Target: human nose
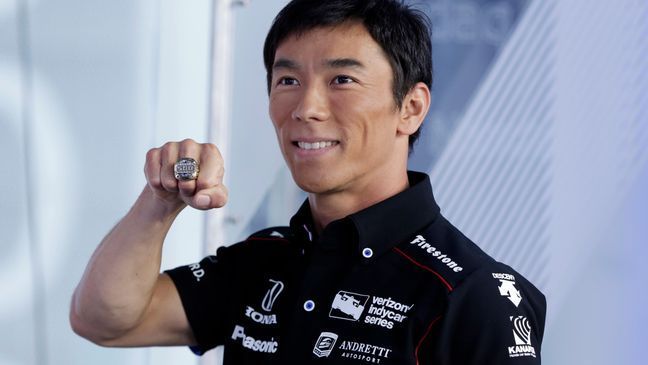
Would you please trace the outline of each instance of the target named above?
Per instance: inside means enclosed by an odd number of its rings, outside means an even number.
[[[303,93],[301,94],[301,98],[292,113],[292,119],[299,121],[323,121],[327,119],[329,115],[328,102],[327,104],[326,92],[313,85],[303,89]]]

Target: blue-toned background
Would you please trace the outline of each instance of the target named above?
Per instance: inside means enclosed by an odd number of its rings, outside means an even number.
[[[230,202],[224,210],[208,215],[187,209],[174,225],[165,245],[163,266],[167,268],[196,261],[216,244],[232,243],[261,226],[286,223],[303,198],[284,167],[269,119],[261,47],[268,27],[285,0],[140,1],[0,0],[0,253],[0,365],[45,364],[197,364],[198,360],[185,348],[105,349],[97,347],[71,333],[67,317],[70,296],[94,248],[132,203],[145,183],[142,171],[145,151],[166,141],[187,138],[220,141],[225,155]],[[429,173],[443,213],[490,254],[516,268],[547,294],[549,308],[543,351],[544,364],[643,364],[648,331],[646,281],[648,277],[648,44],[648,3],[644,0],[419,0],[410,2],[428,14],[434,25],[435,79],[432,108],[410,166]],[[216,364],[216,357],[207,357],[202,364]]]

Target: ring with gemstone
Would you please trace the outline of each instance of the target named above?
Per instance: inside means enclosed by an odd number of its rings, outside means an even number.
[[[196,180],[198,177],[199,169],[199,165],[197,161],[191,158],[182,157],[178,159],[174,166],[174,175],[177,180],[181,181]]]

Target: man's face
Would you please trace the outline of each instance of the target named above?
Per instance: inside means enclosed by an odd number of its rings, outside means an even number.
[[[301,35],[289,37],[276,49],[270,95],[270,116],[274,125],[282,152],[296,182],[305,191],[321,194],[338,192],[346,190],[357,191],[373,181],[390,174],[385,172],[394,167],[394,160],[407,158],[407,136],[397,134],[399,111],[394,102],[392,91],[392,69],[380,46],[375,42],[361,23],[346,23],[339,26],[326,28],[316,28]],[[395,145],[405,143],[405,155],[395,153]]]

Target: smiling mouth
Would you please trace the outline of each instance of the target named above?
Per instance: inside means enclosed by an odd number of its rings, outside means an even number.
[[[322,141],[312,142],[296,141],[292,143],[301,149],[308,150],[314,150],[321,149],[334,146],[340,143],[338,142],[340,141]]]

